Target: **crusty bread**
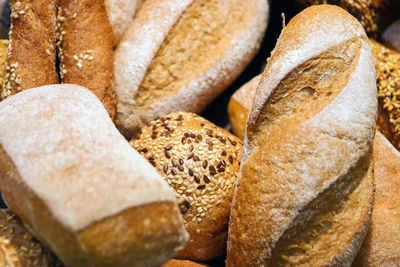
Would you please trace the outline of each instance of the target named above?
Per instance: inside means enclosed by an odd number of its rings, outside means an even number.
[[[293,18],[282,32],[269,60],[254,98],[247,125],[247,134],[253,133],[245,137],[243,158],[233,201],[229,227],[227,257],[227,266],[351,266],[368,228],[373,200],[373,176],[371,158],[377,104],[374,63],[370,46],[364,30],[357,20],[339,7],[327,5],[309,7]]]
[[[0,266],[5,267],[58,267],[62,266],[61,262],[50,252],[46,249],[30,234],[21,221],[12,211],[4,209],[0,209]]]
[[[151,122],[148,126],[143,128],[139,137],[131,141],[131,145],[147,158],[175,191],[177,202],[183,215],[185,227],[191,237],[184,250],[179,253],[178,258],[205,261],[223,255],[226,249],[228,219],[242,152],[242,144],[240,140],[228,132],[193,113],[178,112],[169,114]]]
[[[6,39],[0,39],[0,85],[2,85],[3,81],[4,71],[5,73],[6,62],[7,56],[8,40]]]
[[[112,48],[113,44],[112,29],[106,11],[104,4],[104,0],[59,0],[57,23],[58,43],[58,47],[60,62],[60,74],[62,82],[81,85],[92,90],[103,103],[112,119],[114,119],[116,106],[115,92],[113,86],[113,52]]]
[[[139,9],[141,5],[144,0],[105,0],[105,4],[108,16],[113,30],[114,42],[114,46],[117,46],[122,36],[125,32],[132,21],[135,13]]]
[[[245,84],[234,93],[231,97],[228,106],[228,111],[227,109],[228,116],[233,133],[237,136],[242,140],[244,139],[245,129],[246,131],[246,125],[250,107],[255,94],[256,90],[261,79],[261,75],[257,75],[251,80]]]
[[[400,149],[400,99],[399,95],[400,89],[400,53],[389,49],[371,39],[370,40],[374,57],[377,76],[377,81],[378,97],[379,103],[378,110],[377,129],[397,148]]]
[[[400,52],[400,19],[390,25],[383,33],[381,37],[385,45],[392,49],[394,49]]]
[[[142,6],[123,38],[116,51],[114,67],[117,96],[118,97],[116,125],[125,136],[129,137],[138,129],[137,124],[142,120],[147,122],[159,116],[176,111],[183,111],[199,113],[239,75],[258,50],[267,24],[269,6],[267,0],[228,0],[224,1],[212,0],[147,0]]]
[[[378,18],[376,13],[377,1],[375,0],[343,0],[339,1],[335,0],[295,0],[299,3],[304,6],[316,5],[323,4],[336,4],[348,11],[350,13],[358,19],[365,29],[368,35],[373,37],[377,37],[378,27]]]
[[[163,263],[177,254],[185,245],[188,237],[172,191],[167,184],[150,164],[136,152],[116,129],[103,106],[93,93],[82,87],[75,85],[51,85],[24,91],[0,103],[0,189],[8,206],[21,218],[35,236],[49,247],[68,266],[130,266],[134,263],[140,266],[153,266]]]
[[[50,84],[54,84],[58,83],[58,75],[56,69],[56,29],[57,0],[48,0],[48,4],[44,5],[42,0],[10,0],[11,14],[11,25],[9,35],[9,40],[8,55],[2,89],[1,98],[4,99],[22,90]]]
[[[376,266],[385,267],[400,266],[400,205],[400,154],[383,135],[377,132],[375,138],[373,150],[374,170],[376,189],[375,201],[371,219],[371,225],[367,235],[353,266],[368,267]]]
[[[161,267],[207,267],[208,265],[203,264],[191,261],[185,260],[181,260],[173,259],[161,265]]]

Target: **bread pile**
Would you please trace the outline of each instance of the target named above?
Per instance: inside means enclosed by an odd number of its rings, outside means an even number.
[[[8,31],[8,39],[0,40],[0,192],[8,209],[0,209],[0,266],[234,266],[400,266],[400,201],[399,196],[400,102],[400,59],[397,2],[389,0],[330,1],[285,0],[281,6],[296,16],[283,19],[283,29],[275,26],[282,22],[276,5],[272,7],[269,31],[270,1],[264,0],[58,0],[9,0],[0,2],[0,34]],[[268,56],[267,64],[260,75],[261,64]],[[227,117],[219,110],[227,110]]]

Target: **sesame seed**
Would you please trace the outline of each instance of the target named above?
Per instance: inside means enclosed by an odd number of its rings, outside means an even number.
[[[200,178],[198,176],[194,176],[194,180],[196,183],[200,183]]]
[[[202,165],[203,169],[206,169],[208,165],[208,161],[205,159],[204,161],[203,159]]]
[[[194,154],[192,153],[190,153],[187,157],[187,159],[189,159],[193,158]]]
[[[179,159],[179,164],[182,165],[184,164],[184,160],[180,158]]]

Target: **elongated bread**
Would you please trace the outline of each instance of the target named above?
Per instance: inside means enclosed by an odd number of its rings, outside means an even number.
[[[114,42],[114,46],[117,46],[122,36],[125,32],[131,23],[136,12],[140,7],[144,0],[105,0],[105,5],[110,22],[113,30]]]
[[[129,137],[137,130],[139,121],[147,122],[159,116],[176,111],[183,111],[199,113],[238,76],[257,51],[266,28],[269,8],[268,1],[264,0],[251,0],[247,1],[235,0],[147,0],[142,6],[123,38],[116,51],[114,67],[117,97],[117,126],[124,135]]]
[[[385,45],[392,49],[394,49],[400,52],[400,18],[393,23],[384,31],[382,35],[382,39]]]
[[[232,206],[228,237],[227,266],[351,266],[368,228],[373,200],[373,176],[371,160],[372,144],[375,131],[377,100],[374,63],[370,46],[364,30],[357,20],[339,7],[327,5],[309,7],[293,18],[282,32],[269,60],[254,98],[247,126],[247,133],[253,133],[245,138],[244,152]]]
[[[185,248],[178,254],[179,258],[202,261],[209,260],[225,254],[229,214],[235,185],[239,169],[242,151],[242,144],[240,140],[225,130],[216,126],[202,117],[192,113],[178,112],[169,114],[151,122],[148,126],[142,128],[140,136],[129,143],[145,157],[146,157],[175,191],[177,202],[183,216],[185,227],[189,234],[190,238]]]
[[[50,252],[45,248],[30,234],[21,221],[12,211],[4,209],[0,209],[0,266],[5,267],[61,267],[62,265],[60,261]]]
[[[400,172],[400,153],[396,149],[381,133],[377,132],[375,137],[373,154],[374,162],[374,172],[376,188],[376,193],[374,206],[371,219],[371,225],[369,231],[353,266],[368,267],[376,266],[385,267],[400,266]]]
[[[116,102],[113,84],[113,52],[112,48],[113,44],[112,29],[108,19],[104,4],[104,0],[60,0],[59,3],[57,23],[58,29],[58,45],[60,61],[60,75],[63,83],[77,84],[88,88],[93,91],[96,95],[103,103],[112,119],[115,115]]]
[[[131,266],[133,263],[140,266],[155,266],[164,262],[176,255],[184,246],[188,238],[173,192],[152,166],[132,148],[114,126],[106,111],[95,95],[85,88],[75,85],[52,85],[24,91],[0,103],[0,189],[8,205],[23,221],[34,235],[45,244],[68,266]]]
[[[256,90],[261,79],[261,75],[258,75],[245,84],[234,93],[230,99],[228,106],[228,116],[233,133],[237,136],[243,141],[245,135],[246,125],[250,107],[254,97]]]
[[[56,24],[57,4],[57,0],[49,0],[45,6],[42,0],[10,0],[11,14],[11,25],[9,35],[9,40],[8,55],[1,94],[1,98],[4,99],[23,90],[45,85],[58,83],[58,75],[56,69]]]

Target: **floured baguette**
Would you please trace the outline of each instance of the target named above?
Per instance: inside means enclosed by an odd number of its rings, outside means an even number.
[[[371,225],[367,235],[353,266],[368,267],[378,266],[383,267],[396,266],[400,266],[400,186],[400,153],[396,149],[381,133],[377,132],[375,137],[373,154],[374,162],[374,172],[376,188],[376,193],[374,206],[371,219]]]
[[[113,84],[113,53],[112,48],[113,44],[112,29],[108,19],[103,0],[60,0],[59,3],[57,23],[59,57],[60,59],[60,70],[61,82],[66,83],[77,84],[88,88],[93,91],[96,95],[103,103],[112,119],[115,115],[116,102]]]
[[[66,266],[130,266],[134,263],[139,266],[155,266],[164,262],[176,255],[185,245],[188,238],[173,192],[152,166],[132,148],[114,126],[106,111],[95,95],[85,88],[75,85],[52,85],[24,91],[0,103],[0,189],[8,205],[23,221],[37,238],[48,246]]]
[[[132,21],[135,13],[139,9],[141,5],[144,0],[105,0],[105,4],[109,19],[113,30],[114,42],[114,46],[117,46],[122,36],[125,32]]]
[[[130,137],[138,128],[141,120],[147,122],[159,116],[176,111],[183,111],[199,113],[236,78],[250,61],[259,48],[267,23],[269,9],[268,0],[252,0],[248,1],[234,0],[221,1],[215,0],[148,0],[142,6],[123,38],[116,51],[114,67],[117,97],[118,98],[116,123],[118,127],[125,136]]]
[[[243,159],[232,206],[228,238],[227,266],[350,266],[356,255],[368,228],[373,200],[373,176],[371,160],[372,144],[375,132],[377,102],[374,64],[371,49],[365,32],[357,20],[339,7],[327,5],[309,7],[293,18],[282,32],[269,60],[254,98],[247,126],[247,133],[253,133],[245,138]]]
[[[10,0],[11,14],[11,25],[9,35],[9,40],[8,55],[2,89],[1,98],[4,99],[23,90],[40,86],[59,83],[56,68],[56,26],[57,4],[57,0],[49,0],[45,6],[42,0]]]

